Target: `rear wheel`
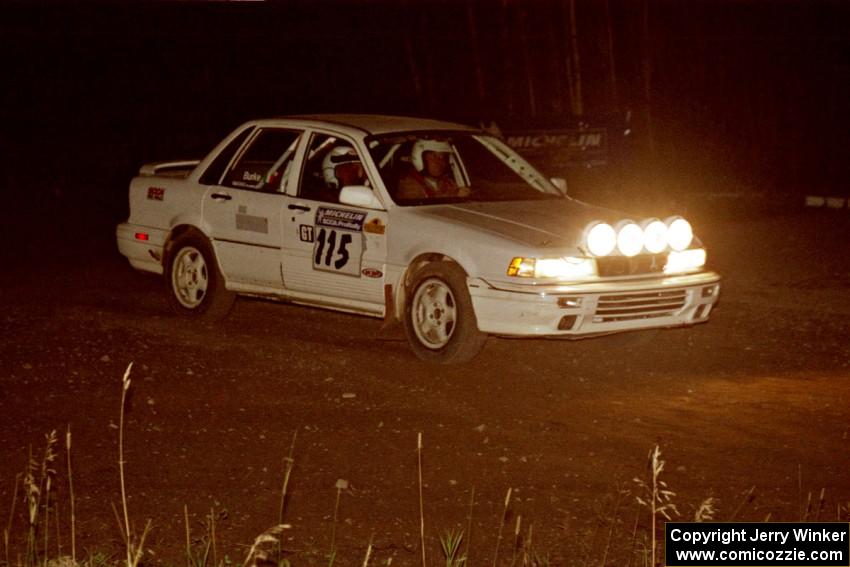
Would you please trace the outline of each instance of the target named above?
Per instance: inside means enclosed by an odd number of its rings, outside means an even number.
[[[201,317],[212,320],[224,318],[232,308],[236,294],[225,289],[224,280],[218,268],[212,248],[207,239],[197,234],[188,234],[175,239],[169,246],[165,264],[165,277],[169,302],[173,310],[178,314],[189,317]]]
[[[405,308],[404,326],[407,338],[415,354],[422,360],[444,364],[460,363],[470,360],[480,351],[486,341],[487,335],[479,331],[473,307],[466,285],[466,275],[458,266],[445,262],[434,262],[424,266],[414,274]]]

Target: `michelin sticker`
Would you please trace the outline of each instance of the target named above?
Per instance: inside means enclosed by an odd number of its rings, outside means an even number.
[[[363,223],[366,217],[366,213],[353,211],[321,207],[317,210],[316,223],[317,226],[324,226],[332,228],[339,228],[347,230],[361,232],[363,227]]]
[[[359,212],[325,207],[320,207],[317,211],[316,216],[313,255],[313,269],[349,275],[356,277],[361,277],[361,267],[364,248],[363,237],[363,224],[367,214]]]

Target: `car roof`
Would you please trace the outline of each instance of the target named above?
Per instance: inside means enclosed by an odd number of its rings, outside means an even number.
[[[299,122],[306,126],[332,125],[338,127],[342,126],[371,135],[376,135],[408,131],[441,130],[479,132],[479,129],[462,124],[424,118],[384,115],[360,114],[312,114],[308,115],[282,116],[275,119],[258,121],[258,123],[284,121],[290,124],[294,122]]]

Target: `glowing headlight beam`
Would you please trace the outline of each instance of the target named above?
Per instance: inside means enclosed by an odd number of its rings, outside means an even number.
[[[640,226],[632,221],[622,221],[619,225],[619,229],[617,233],[617,247],[623,256],[632,257],[640,253],[644,246],[644,233]]]
[[[667,247],[667,234],[668,230],[666,224],[656,218],[648,219],[643,223],[644,229],[644,246],[647,251],[652,254],[658,254],[664,251]]]
[[[690,223],[682,217],[670,217],[666,222],[668,230],[667,234],[667,238],[670,248],[676,251],[683,251],[689,247],[693,239],[693,232]]]
[[[616,232],[612,226],[603,222],[592,223],[586,233],[585,241],[587,248],[593,256],[606,256],[612,252],[615,248],[617,243],[617,237]]]
[[[507,275],[517,277],[538,278],[566,280],[572,280],[584,278],[596,275],[595,261],[591,258],[573,257],[545,258],[534,258],[514,257],[511,262],[507,271]]]
[[[685,272],[694,270],[704,267],[706,260],[706,253],[705,249],[699,248],[680,251],[674,251],[669,254],[664,270],[665,273],[669,274]]]
[[[540,278],[575,279],[595,275],[595,264],[593,260],[588,258],[584,258],[565,257],[563,258],[546,258],[537,260],[535,275]]]

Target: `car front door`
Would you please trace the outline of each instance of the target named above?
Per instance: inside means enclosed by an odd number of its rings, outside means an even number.
[[[306,150],[296,193],[288,198],[287,208],[284,212],[284,253],[283,274],[286,289],[297,293],[315,302],[358,311],[381,313],[384,305],[387,212],[348,205],[339,203],[339,194],[345,183],[335,177],[333,156],[353,153],[364,166],[363,157],[352,141],[333,135],[314,132]],[[358,184],[369,185],[369,174],[364,171],[364,177]]]

